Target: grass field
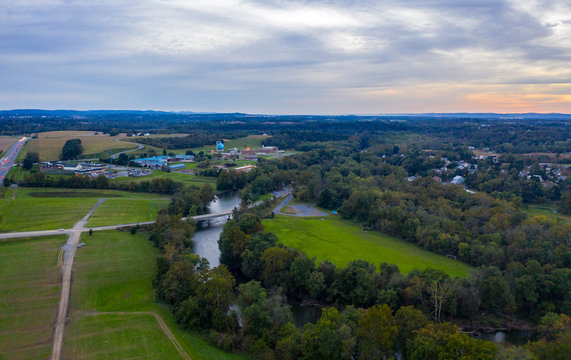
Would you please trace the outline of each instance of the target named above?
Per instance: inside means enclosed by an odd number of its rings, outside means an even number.
[[[216,177],[196,176],[197,175],[186,174],[171,172],[163,172],[157,170],[151,175],[133,178],[123,177],[110,180],[113,182],[145,181],[149,181],[155,178],[169,178],[176,181],[189,185],[196,185],[200,186],[204,184],[211,184],[215,189],[217,179]]]
[[[132,223],[156,220],[157,214],[159,210],[168,206],[170,200],[166,199],[165,200],[133,199],[106,199],[95,211],[90,218],[87,224],[88,227],[93,227],[118,224]]]
[[[571,216],[562,214],[557,212],[555,213],[552,211],[557,209],[555,206],[548,204],[543,205],[528,205],[522,209],[530,216],[544,216],[549,219],[560,220],[564,221],[571,224]]]
[[[468,276],[470,272],[470,266],[434,253],[424,250],[419,247],[401,240],[375,232],[365,232],[358,226],[337,217],[315,218],[305,218],[277,215],[273,220],[263,222],[266,231],[275,233],[284,245],[304,251],[309,257],[316,257],[318,261],[328,260],[338,266],[345,266],[351,261],[361,259],[372,263],[378,266],[383,262],[397,264],[401,272],[406,274],[414,269],[420,269],[431,267],[442,270],[452,276]]]
[[[103,203],[104,211],[99,211],[95,221],[112,225],[111,221],[114,218],[120,221],[127,219],[148,219],[151,213],[157,213],[159,207],[165,205],[165,201],[155,199],[165,198],[151,194],[144,194],[107,190],[67,189],[43,188],[20,188],[14,189],[2,188],[0,195],[0,213],[2,217],[0,221],[0,232],[40,230],[50,230],[62,228],[70,228],[86,214],[95,205],[99,198],[110,198],[111,203],[117,205],[117,212]]]
[[[93,131],[56,131],[52,132],[38,133],[38,138],[34,138],[30,140],[23,151],[24,155],[27,151],[38,152],[40,156],[40,161],[54,160],[58,160],[63,146],[67,140],[76,138],[81,139],[84,150],[82,157],[99,154],[109,150],[119,151],[138,147],[134,144],[131,146],[124,142],[115,141],[115,139],[119,139],[123,140],[128,138],[123,134],[113,137],[106,134],[91,132]]]
[[[70,228],[86,214],[97,203],[97,198],[68,198],[64,197],[48,198],[36,198],[28,195],[30,190],[19,188],[15,190],[9,190],[5,192],[4,196],[0,201],[0,213],[2,217],[0,221],[0,231],[5,232],[40,230],[51,230],[61,228]]]
[[[144,234],[132,235],[128,233],[113,231],[105,231],[83,236],[81,240],[87,244],[77,252],[74,271],[74,281],[71,297],[70,321],[64,345],[64,358],[77,359],[142,358],[144,354],[153,359],[176,359],[180,358],[171,342],[161,331],[157,321],[151,315],[131,314],[110,314],[91,316],[92,312],[151,312],[160,316],[186,352],[193,360],[208,359],[242,359],[240,355],[227,354],[215,348],[191,333],[178,328],[171,313],[164,307],[154,301],[151,282],[155,273],[157,250]]]
[[[0,136],[0,152],[4,153],[8,151],[11,146],[18,140],[22,137],[16,136]]]
[[[52,332],[60,296],[60,273],[57,267],[57,261],[59,250],[66,240],[66,236],[53,236],[0,242],[0,358],[13,360],[24,359],[47,359],[51,351]]]

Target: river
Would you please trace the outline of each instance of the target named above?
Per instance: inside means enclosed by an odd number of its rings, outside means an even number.
[[[198,229],[192,239],[194,243],[194,252],[202,257],[206,258],[209,262],[211,267],[215,267],[220,265],[220,251],[218,247],[218,240],[220,235],[227,220],[226,217],[220,217],[208,221],[208,225],[204,223],[202,227]],[[240,196],[236,193],[224,193],[226,194],[219,195],[212,201],[208,207],[208,213],[214,213],[228,211],[240,206],[241,201]]]

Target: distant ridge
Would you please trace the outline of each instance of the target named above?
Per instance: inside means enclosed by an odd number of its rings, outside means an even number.
[[[454,118],[477,119],[556,119],[571,120],[571,114],[557,113],[469,113],[465,112],[451,113],[388,113],[366,114],[325,114],[321,115],[309,114],[288,115],[278,114],[251,114],[236,112],[231,113],[209,112],[175,111],[141,110],[67,110],[63,109],[59,110],[29,109],[13,109],[9,110],[0,110],[0,115],[23,116],[51,116],[60,117],[83,116],[112,115],[122,114],[131,115],[144,115],[148,116],[159,115],[225,115],[250,117],[251,116],[284,117],[313,117],[317,118],[328,117],[342,118],[351,117],[384,117],[388,118],[397,117],[424,118]]]

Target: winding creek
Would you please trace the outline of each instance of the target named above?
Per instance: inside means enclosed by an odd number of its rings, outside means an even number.
[[[220,251],[218,247],[218,240],[227,219],[223,217],[209,220],[207,225],[202,223],[203,227],[198,229],[192,239],[194,243],[194,252],[209,261],[211,268],[220,265]],[[528,331],[513,330],[509,332],[499,331],[487,334],[482,334],[481,339],[491,341],[497,344],[505,343],[519,345],[533,339],[534,332]],[[228,211],[240,206],[241,201],[240,196],[236,193],[228,193],[216,196],[207,209],[209,213],[214,213]],[[296,326],[301,327],[308,322],[315,323],[319,318],[321,314],[321,309],[304,307],[297,304],[292,304],[291,308]]]

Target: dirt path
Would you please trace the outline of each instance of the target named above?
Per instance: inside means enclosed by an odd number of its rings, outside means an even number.
[[[154,317],[157,321],[160,327],[163,332],[169,339],[182,357],[186,360],[192,360],[190,356],[186,353],[181,345],[160,316],[154,312],[90,312],[85,315],[87,316],[110,315],[149,315]]]
[[[74,256],[81,237],[81,234],[88,219],[95,210],[105,199],[100,199],[92,209],[78,222],[74,226],[71,230],[66,245],[62,248],[65,251],[64,256],[62,272],[62,283],[60,300],[55,324],[54,328],[53,341],[51,360],[60,360],[62,352],[66,321],[69,305],[69,301],[71,289],[71,279]]]

